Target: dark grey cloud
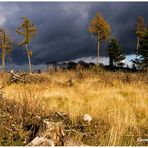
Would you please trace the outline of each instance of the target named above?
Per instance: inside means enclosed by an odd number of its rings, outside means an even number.
[[[112,27],[112,32],[115,37],[117,37],[120,43],[126,54],[130,54],[134,53],[135,46],[136,42],[135,31],[134,29],[136,21],[137,16],[145,16],[145,22],[148,23],[148,12],[147,14],[148,3],[144,2],[6,2],[4,3],[0,3],[0,16],[1,18],[0,23],[1,27],[5,27],[13,38],[14,46],[13,57],[13,61],[19,64],[27,63],[27,59],[25,51],[22,47],[18,47],[17,43],[21,41],[20,37],[15,31],[16,27],[21,24],[21,16],[27,16],[36,24],[38,28],[38,32],[37,36],[33,39],[30,45],[30,48],[33,52],[32,62],[35,64],[45,63],[48,61],[62,61],[69,60],[82,57],[92,56],[96,56],[96,39],[88,31],[88,27],[89,23],[94,16],[97,11],[101,12],[102,14]],[[107,54],[106,45],[102,45],[101,55],[106,56]]]

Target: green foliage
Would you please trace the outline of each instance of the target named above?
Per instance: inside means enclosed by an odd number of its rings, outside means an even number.
[[[135,59],[133,60],[131,60],[134,65],[136,65],[137,68],[140,69],[142,64],[142,62],[140,58],[137,57],[140,55],[139,50],[140,42],[144,35],[146,30],[146,28],[144,24],[144,17],[140,16],[137,17],[136,30],[137,41],[136,50],[136,55],[137,55]]]
[[[136,54],[139,55],[139,46],[141,39],[144,35],[144,33],[146,30],[146,28],[144,24],[144,17],[140,16],[138,18],[137,16],[136,30],[137,41],[136,50]]]
[[[144,35],[140,42],[140,44],[139,53],[141,57],[140,58],[142,65],[143,68],[148,68],[148,28],[147,31],[145,31]]]
[[[119,44],[116,39],[112,38],[110,41],[108,48],[109,57],[110,61],[110,66],[112,67],[113,66],[120,65],[125,58],[125,56],[124,56]]]
[[[136,57],[136,58],[130,61],[133,63],[134,67],[137,67],[135,68],[139,69],[141,68],[142,60],[141,62],[140,58]]]
[[[138,53],[139,57],[136,57],[133,61],[132,59],[133,64],[135,64],[136,65],[138,69],[140,69],[144,70],[145,68],[145,71],[148,67],[148,28],[143,34],[143,36],[140,41],[140,45],[138,51]]]

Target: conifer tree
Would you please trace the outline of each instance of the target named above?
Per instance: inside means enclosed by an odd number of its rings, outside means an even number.
[[[146,29],[145,25],[144,24],[144,17],[140,16],[137,17],[136,30],[137,41],[136,50],[136,54],[138,55],[139,44],[141,39],[143,36]]]
[[[2,66],[2,71],[5,72],[5,66],[6,56],[10,54],[12,49],[12,46],[10,37],[4,29],[0,29],[0,46],[1,52]]]
[[[96,13],[96,15],[92,20],[89,26],[89,28],[88,28],[90,33],[91,33],[97,37],[97,47],[98,45],[97,50],[97,65],[99,60],[99,55],[100,43],[105,40],[107,39],[110,34],[111,29],[109,24],[108,23],[100,13]]]
[[[140,56],[140,61],[142,70],[143,69],[148,69],[148,29],[147,29],[144,34],[140,42],[139,52]]]
[[[110,67],[117,66],[117,65],[121,65],[122,62],[125,58],[125,56],[124,56],[119,44],[115,38],[112,38],[109,43],[108,49],[109,57],[109,61]]]
[[[140,48],[141,48],[140,45],[141,47],[140,43],[143,38],[144,37],[147,30],[147,28],[145,26],[144,21],[144,17],[140,16],[137,17],[136,30],[137,39],[136,52],[136,58],[134,60],[130,60],[134,63],[132,64],[135,64],[138,69],[141,69],[142,68],[142,64],[143,64],[141,57],[142,58]],[[139,55],[140,57],[138,57]]]
[[[28,17],[22,17],[23,21],[22,25],[16,29],[16,32],[20,35],[24,36],[24,40],[18,45],[23,46],[24,44],[27,52],[29,65],[29,70],[30,74],[32,72],[31,61],[30,57],[32,56],[32,51],[28,49],[28,46],[31,41],[32,38],[36,35],[37,29],[35,25],[30,21]]]

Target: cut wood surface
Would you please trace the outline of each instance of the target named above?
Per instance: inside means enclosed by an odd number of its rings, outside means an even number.
[[[64,113],[56,112],[55,111],[55,115],[57,115],[63,119],[63,120],[59,121],[53,120],[53,118],[50,118],[42,119],[40,124],[39,129],[33,140],[26,145],[29,146],[75,146],[84,146],[83,142],[79,141],[77,141],[67,136],[65,133],[74,131],[75,130],[68,130],[64,129],[64,125],[63,121],[66,118]],[[76,133],[77,134],[82,134],[79,132],[75,131]],[[52,121],[50,120],[52,119]],[[83,135],[85,135],[84,133]]]

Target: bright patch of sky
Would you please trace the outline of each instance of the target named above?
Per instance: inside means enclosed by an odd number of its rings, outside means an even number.
[[[13,67],[14,71],[18,71],[21,72],[26,71],[27,73],[28,69],[28,64],[18,65],[14,64],[14,65],[7,64],[6,67],[7,71],[10,71]],[[83,61],[87,63],[93,62],[91,63],[96,63],[96,57],[82,57],[84,58],[80,58],[73,60],[70,61],[76,62]],[[32,70],[33,72],[37,72],[39,69],[44,72],[48,71],[47,70],[47,65],[43,64],[39,64],[37,65],[32,65]],[[126,66],[128,65],[130,68],[132,65],[132,64],[131,60],[135,58],[136,57],[133,53],[133,55],[127,55],[125,61],[124,59],[125,65]],[[109,63],[109,58],[107,57],[100,57],[99,59],[99,63],[101,63],[105,65],[108,65]],[[65,63],[71,62],[69,61],[65,61]],[[1,66],[0,64],[0,68],[1,70]],[[61,63],[63,63],[62,61]]]
[[[82,57],[84,58],[79,58],[72,61],[76,62],[83,61],[87,63],[93,62],[91,63],[96,63],[96,57]],[[132,60],[133,58],[134,60],[136,56],[134,54],[128,55],[127,55],[124,61],[126,67],[128,65],[130,68],[132,65],[131,59]],[[105,65],[108,65],[109,63],[109,58],[107,57],[100,57],[99,59],[99,63],[101,63]]]

